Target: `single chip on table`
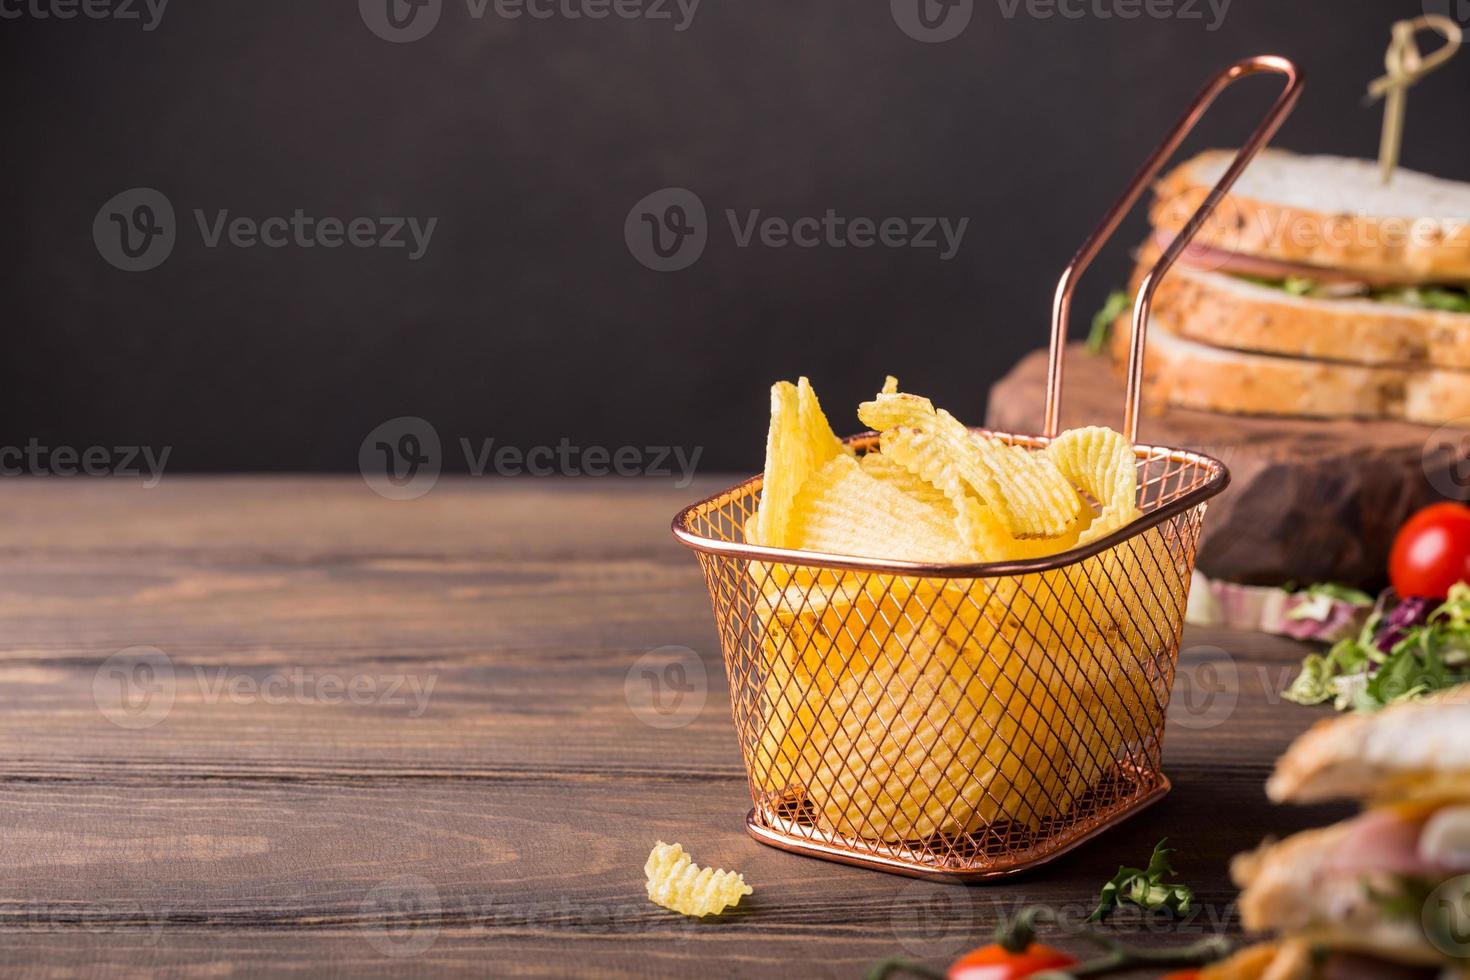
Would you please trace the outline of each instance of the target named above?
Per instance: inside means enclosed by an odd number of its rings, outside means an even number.
[[[754,892],[739,873],[721,869],[699,868],[678,842],[671,845],[658,840],[645,863],[646,886],[649,899],[660,906],[685,915],[699,917],[721,914],[726,908],[736,906],[742,897]]]

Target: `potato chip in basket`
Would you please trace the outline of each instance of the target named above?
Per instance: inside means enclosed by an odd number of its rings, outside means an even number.
[[[1093,426],[1065,431],[1047,446],[1044,455],[1054,462],[1065,478],[1099,503],[1100,512],[1079,536],[1079,542],[1084,544],[1117,530],[1141,516],[1137,503],[1137,460],[1132,446],[1121,434],[1108,428]]]
[[[875,478],[852,457],[844,455],[831,459],[806,481],[793,504],[787,535],[792,545],[798,549],[841,555],[880,557],[895,560],[954,563],[977,560],[972,546],[956,534],[952,515],[944,507],[917,499],[892,484]]]
[[[888,444],[903,432],[915,432],[923,437],[926,468],[931,474],[937,469],[949,470],[994,513],[1009,533],[1016,536],[1055,537],[1066,533],[1076,520],[1081,506],[1077,493],[1053,463],[1044,456],[1027,452],[1015,453],[1002,441],[971,432],[944,409],[936,410],[927,398],[886,390],[859,406],[859,419],[882,434],[882,453],[893,454]]]
[[[789,547],[789,530],[794,500],[808,478],[829,460],[853,452],[835,436],[808,380],[802,376],[796,385],[778,381],[771,389],[771,411],[761,500],[752,529],[747,525],[747,534],[754,543],[777,547]]]

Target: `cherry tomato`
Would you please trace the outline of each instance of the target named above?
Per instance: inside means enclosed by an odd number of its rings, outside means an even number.
[[[1392,585],[1401,596],[1443,598],[1454,583],[1470,580],[1470,507],[1457,503],[1438,503],[1424,508],[1410,517],[1398,531],[1391,551],[1389,572]]]
[[[1078,960],[1067,953],[1033,942],[1023,953],[1012,952],[997,944],[988,945],[970,952],[951,966],[947,975],[948,980],[1017,980],[1046,970],[1061,969],[1077,964]]]

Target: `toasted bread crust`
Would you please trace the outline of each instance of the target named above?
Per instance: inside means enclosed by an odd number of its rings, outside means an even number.
[[[1166,321],[1151,320],[1144,374],[1144,393],[1148,402],[1227,414],[1352,419],[1384,418],[1436,426],[1470,416],[1470,373],[1453,369],[1376,366],[1304,359],[1213,347],[1170,334]],[[1129,314],[1123,314],[1114,324],[1110,345],[1116,367],[1121,372],[1126,364],[1130,329]]]
[[[1320,722],[1297,739],[1280,758],[1267,786],[1268,796],[1279,802],[1314,802],[1345,797],[1391,796],[1391,786],[1408,779],[1429,782],[1446,775],[1470,773],[1470,754],[1463,748],[1470,740],[1470,684],[1446,691],[1421,701],[1398,704],[1371,715],[1352,715]]]
[[[1366,300],[1303,299],[1218,273],[1205,272],[1177,264],[1158,282],[1152,310],[1155,322],[1179,336],[1218,347],[1361,364],[1470,369],[1470,315]],[[1135,294],[1142,278],[1158,257],[1158,249],[1148,245],[1141,251],[1131,288]]]
[[[1372,899],[1360,876],[1335,873],[1332,864],[1352,826],[1345,822],[1292,835],[1281,842],[1268,842],[1255,851],[1236,856],[1231,865],[1232,878],[1243,888],[1238,901],[1243,926],[1249,931],[1274,931],[1336,950],[1366,954],[1408,964],[1434,965],[1443,958],[1426,939],[1417,920],[1386,918],[1380,905]]]
[[[1290,940],[1285,942],[1256,944],[1240,950],[1227,959],[1203,968],[1199,974],[1200,980],[1317,980],[1321,973],[1317,966],[1309,943],[1299,940]],[[1441,978],[1470,978],[1470,966],[1444,966],[1440,974]]]
[[[1417,218],[1326,212],[1285,205],[1265,199],[1232,192],[1200,230],[1196,240],[1217,248],[1322,267],[1387,275],[1406,283],[1470,281],[1470,223],[1434,217]],[[1209,191],[1233,151],[1210,150],[1184,162],[1159,181],[1150,214],[1154,228],[1178,232]],[[1293,156],[1283,151],[1263,150],[1255,165]]]
[[[1200,980],[1262,980],[1268,970],[1282,953],[1282,945],[1275,943],[1263,943],[1247,947],[1238,951],[1226,959],[1200,970]]]
[[[1225,960],[1205,968],[1200,973],[1200,980],[1314,980],[1317,974],[1310,949],[1306,944],[1294,940],[1277,943],[1256,944],[1241,950]]]

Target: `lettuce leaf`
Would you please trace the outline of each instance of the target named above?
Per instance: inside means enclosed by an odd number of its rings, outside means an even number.
[[[1364,289],[1361,297],[1374,301],[1400,304],[1426,309],[1460,313],[1470,313],[1470,287],[1450,284],[1443,284]],[[1319,298],[1345,298],[1333,293],[1329,287],[1307,277],[1291,276],[1275,279],[1245,274],[1236,274],[1235,278],[1268,288],[1281,290],[1292,296]]]
[[[1371,711],[1470,681],[1470,586],[1460,582],[1451,588],[1445,601],[1434,608],[1421,600],[1403,600],[1386,616],[1381,610],[1374,613],[1357,636],[1339,641],[1325,655],[1311,654],[1304,658],[1300,672],[1282,696],[1299,704],[1319,704],[1332,699],[1339,710]]]
[[[1116,875],[1101,888],[1098,905],[1087,921],[1094,922],[1105,918],[1125,901],[1150,911],[1167,910],[1182,916],[1188,912],[1194,896],[1192,889],[1183,884],[1165,882],[1163,878],[1176,876],[1170,860],[1175,851],[1165,847],[1167,839],[1157,842],[1146,869],[1120,867]]]
[[[1103,307],[1094,315],[1086,343],[1089,351],[1096,354],[1102,352],[1108,340],[1113,322],[1132,307],[1132,295],[1123,289],[1110,292]]]
[[[1370,298],[1376,301],[1398,303],[1433,310],[1461,313],[1470,313],[1470,290],[1459,287],[1437,286],[1419,286],[1393,289],[1375,290],[1370,293]]]

